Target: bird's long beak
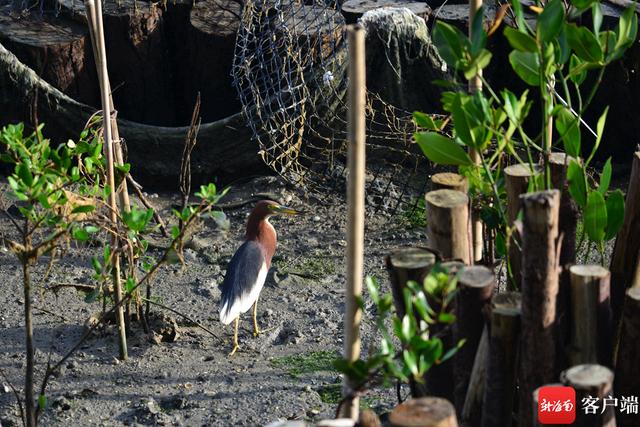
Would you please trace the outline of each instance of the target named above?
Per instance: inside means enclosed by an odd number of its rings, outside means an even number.
[[[298,211],[288,207],[280,205],[278,205],[273,207],[273,212],[276,214],[297,215],[302,213]]]

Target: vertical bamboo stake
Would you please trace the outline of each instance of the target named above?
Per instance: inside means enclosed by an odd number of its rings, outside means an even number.
[[[466,264],[471,264],[473,259],[471,249],[469,245],[469,199],[467,194],[458,191],[445,189],[428,192],[425,197],[428,220],[428,230],[429,244],[440,253],[444,259],[460,259]]]
[[[389,417],[389,422],[392,427],[458,427],[455,410],[453,406],[448,400],[436,397],[426,397],[417,399],[411,399],[397,406],[392,412]]]
[[[571,280],[572,335],[570,357],[571,366],[588,363],[598,363],[605,366],[612,366],[612,332],[611,319],[609,279],[610,275],[608,270],[598,265],[575,265],[570,268]]]
[[[516,388],[516,367],[520,330],[521,304],[521,295],[517,292],[505,292],[496,295],[492,298],[491,327],[487,373],[483,402],[482,427],[511,427],[513,420],[514,395]]]
[[[558,216],[560,201],[560,193],[557,189],[522,195],[523,204],[522,263],[522,329],[520,373],[519,377],[520,381],[520,427],[530,426],[532,421],[531,406],[532,393],[538,386],[552,381],[556,378],[555,359],[555,348],[556,302],[559,278],[557,260]]]
[[[472,211],[472,224],[473,256],[472,262],[476,262],[482,260],[483,244],[483,225],[478,212]],[[473,24],[475,16],[483,4],[483,0],[469,0],[469,34],[470,38],[473,38]],[[482,72],[480,69],[477,75],[473,76],[468,83],[468,89],[470,93],[482,90],[482,79],[481,81]],[[476,164],[480,164],[481,162],[480,154],[474,150],[470,150],[469,154],[472,160]]]
[[[107,165],[107,181],[111,189],[109,200],[110,218],[113,226],[117,227],[117,208],[114,172],[114,151],[112,145],[112,139],[109,96],[108,73],[102,16],[101,2],[94,3],[94,0],[86,0],[86,7],[92,15],[96,17],[96,42],[99,52],[98,56],[100,64],[98,68],[98,75],[100,83],[103,114],[103,127]],[[120,358],[125,361],[128,357],[126,333],[123,308],[120,304],[122,293],[120,278],[120,258],[117,249],[119,244],[117,234],[112,234],[112,248],[114,252],[112,260],[115,304],[119,304],[116,314],[119,333]]]
[[[631,285],[632,277],[636,269],[636,264],[640,256],[640,209],[640,150],[633,155],[632,170],[627,191],[625,205],[624,222],[616,240],[610,266],[611,276],[611,302],[613,314],[614,329],[617,329],[621,316],[626,289]]]
[[[576,419],[573,425],[579,427],[616,427],[616,420],[615,416],[616,408],[611,404],[604,406],[604,399],[609,397],[613,398],[613,388],[614,374],[609,368],[595,364],[582,364],[570,368],[562,372],[560,380],[566,385],[574,388],[576,392],[576,404],[580,405],[576,412]],[[582,400],[590,398],[598,400],[595,402],[597,410],[593,413],[586,413],[583,409],[584,404]]]
[[[619,348],[615,374],[615,390],[618,397],[640,396],[640,382],[637,377],[638,369],[640,365],[640,288],[636,287],[627,290],[623,314]],[[638,414],[624,414],[618,411],[617,418],[618,424],[623,427],[635,427],[638,423]]]
[[[346,308],[344,325],[345,329],[345,357],[352,362],[360,357],[360,339],[359,332],[361,313],[356,301],[361,294],[363,275],[364,216],[365,162],[365,107],[366,97],[364,29],[359,25],[350,25],[348,29],[349,63],[348,74],[349,81],[348,96],[348,139],[349,143],[348,152],[348,189],[347,200],[348,204],[347,241],[347,279]],[[349,398],[353,384],[346,380],[342,391],[347,399],[343,407],[345,411],[345,416],[354,420],[358,419],[359,400],[356,396]]]
[[[455,356],[454,367],[454,401],[457,411],[461,414],[464,406],[476,356],[485,324],[483,310],[490,300],[495,286],[495,277],[491,270],[483,266],[470,266],[463,269],[458,275],[459,290],[456,296],[455,307],[457,320],[454,326],[455,343],[465,338],[465,343]]]

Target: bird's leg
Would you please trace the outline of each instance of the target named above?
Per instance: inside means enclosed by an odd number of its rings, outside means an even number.
[[[254,332],[254,336],[257,337],[261,332],[258,325],[257,318],[257,304],[258,300],[257,298],[253,306],[253,316]]]
[[[239,315],[235,320],[234,341],[233,339],[234,346],[229,356],[233,356],[239,348],[238,339],[239,319]]]

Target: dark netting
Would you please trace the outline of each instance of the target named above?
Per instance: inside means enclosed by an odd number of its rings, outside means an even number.
[[[344,189],[346,141],[347,42],[345,22],[337,3],[309,0],[302,4],[292,0],[249,0],[245,6],[238,34],[232,74],[248,124],[259,144],[261,156],[271,168],[293,184],[315,194]],[[367,100],[367,201],[370,205],[390,213],[413,208],[424,191],[427,180],[427,161],[410,139],[415,129],[410,113],[385,102],[379,94],[369,92]]]

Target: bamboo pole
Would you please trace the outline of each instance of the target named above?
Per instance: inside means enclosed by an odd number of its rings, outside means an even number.
[[[395,249],[385,258],[387,269],[389,273],[392,292],[397,313],[400,318],[404,317],[405,311],[403,292],[407,282],[411,280],[421,284],[424,279],[429,273],[436,262],[437,258],[433,251],[427,248],[415,247],[405,247]]]
[[[422,397],[424,398],[411,399],[397,406],[392,412],[389,417],[389,422],[392,427],[458,427],[455,410],[452,404],[446,399],[435,397]]]
[[[553,381],[557,374],[555,367],[555,347],[556,301],[558,290],[557,242],[558,236],[558,217],[561,193],[557,190],[550,190],[522,195],[523,209],[522,257],[522,328],[520,376],[520,427],[531,426],[531,401],[533,391],[541,385]]]
[[[472,230],[471,230],[473,245],[472,247],[473,253],[472,261],[477,262],[482,260],[483,248],[483,224],[479,216],[479,212],[473,210],[471,214],[472,218]],[[483,4],[483,0],[469,0],[469,36],[471,40],[474,36],[473,31],[473,22],[477,13]],[[470,79],[468,83],[468,89],[470,93],[482,90],[482,79],[481,81],[482,72],[480,69],[477,74]],[[469,154],[473,162],[478,166],[481,162],[480,154],[476,150],[470,149]]]
[[[348,91],[348,135],[349,139],[348,156],[348,190],[347,198],[348,206],[347,237],[346,308],[344,325],[345,329],[345,358],[351,361],[358,360],[360,355],[360,337],[359,333],[361,317],[361,312],[356,301],[361,295],[363,275],[364,229],[365,171],[365,95],[366,91],[365,68],[365,32],[361,25],[350,25],[348,29],[349,64],[348,71],[349,84]],[[346,380],[343,387],[343,395],[348,398],[343,406],[345,417],[358,420],[359,398],[352,396],[354,384]]]
[[[517,358],[519,342],[521,310],[521,294],[517,292],[505,292],[493,296],[491,304],[491,327],[489,347],[489,356],[486,381],[483,400],[483,409],[481,423],[482,427],[511,427],[513,420],[514,396],[516,388]]]
[[[627,290],[623,314],[619,348],[615,371],[615,390],[618,397],[640,396],[640,382],[637,377],[638,369],[640,365],[640,288],[636,287]],[[638,423],[638,414],[626,414],[618,412],[617,417],[618,425],[624,427],[635,427]]]
[[[469,199],[467,195],[459,191],[442,189],[429,192],[425,196],[428,219],[428,232],[429,244],[441,254],[444,259],[458,259],[467,264],[471,264],[473,259],[471,249],[469,245]]]
[[[117,227],[117,208],[114,172],[114,151],[112,145],[112,138],[110,114],[108,73],[102,16],[101,1],[87,0],[85,4],[87,15],[95,16],[95,35],[97,50],[95,51],[100,65],[97,68],[101,91],[101,97],[103,113],[104,150],[107,164],[107,182],[111,189],[108,201],[111,223]],[[119,252],[115,250],[112,261],[114,288],[114,300],[118,307],[116,314],[119,336],[120,359],[126,360],[128,356],[126,332],[123,307],[119,305],[122,298],[122,290],[120,278],[120,257]],[[118,236],[113,233],[111,245],[114,250],[118,248]]]
[[[456,173],[447,172],[443,172],[432,175],[431,180],[432,186],[432,190],[447,189],[460,191],[466,194],[468,191],[468,183],[467,179],[463,176]]]
[[[576,420],[572,425],[578,427],[616,427],[615,413],[616,409],[613,405],[613,388],[614,374],[609,368],[595,364],[582,364],[570,368],[562,372],[561,379],[564,385],[573,387],[576,392],[576,404],[581,406],[576,411]],[[593,413],[588,413],[584,410],[585,404],[583,399],[598,399],[595,403],[597,410]],[[605,407],[604,399],[611,397],[611,404]]]
[[[611,322],[610,295],[609,283],[610,274],[607,269],[598,265],[575,265],[570,268],[571,286],[572,339],[571,343],[570,360],[571,366],[588,363],[598,363],[605,366],[612,366],[612,348],[613,342],[611,338],[613,333]]]
[[[615,244],[610,265],[611,277],[611,303],[613,315],[614,328],[617,329],[620,321],[626,289],[630,286],[640,255],[640,211],[640,150],[634,153],[632,169],[626,196],[623,227],[618,234]]]
[[[520,289],[522,280],[521,271],[522,268],[521,263],[522,254],[520,249],[521,243],[521,239],[519,231],[521,223],[516,221],[521,208],[521,203],[520,196],[527,192],[529,183],[532,177],[539,172],[539,168],[535,165],[522,164],[518,163],[504,168],[505,186],[507,197],[507,216],[508,226],[512,228],[512,236],[509,243],[509,251],[508,255],[509,263],[512,273],[515,289]]]
[[[457,320],[454,326],[454,341],[458,342],[462,339],[467,340],[455,356],[454,371],[454,402],[458,413],[462,413],[473,369],[475,359],[481,339],[485,322],[483,310],[490,301],[495,285],[495,278],[493,272],[484,266],[470,266],[464,268],[458,275],[458,291],[456,295],[455,308]],[[477,396],[482,396],[482,392],[478,392]]]

